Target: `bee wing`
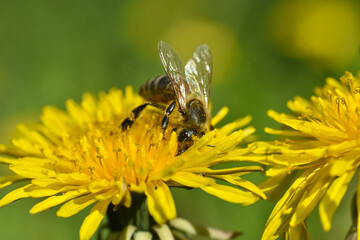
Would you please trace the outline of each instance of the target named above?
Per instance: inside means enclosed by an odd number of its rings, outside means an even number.
[[[202,99],[208,108],[209,101],[211,80],[212,78],[212,55],[208,45],[202,43],[196,50],[193,55],[193,58],[188,61],[185,67],[185,72],[186,80],[188,84],[193,95],[191,97]]]
[[[159,55],[163,66],[168,76],[173,83],[172,85],[180,107],[180,109],[185,109],[187,96],[190,92],[190,87],[186,81],[183,64],[180,58],[172,47],[166,43],[161,40],[158,45],[159,51]]]

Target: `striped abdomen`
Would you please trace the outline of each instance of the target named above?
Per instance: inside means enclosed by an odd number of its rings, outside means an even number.
[[[152,102],[163,103],[167,103],[171,101],[176,99],[176,97],[170,80],[167,75],[163,75],[163,76],[154,77],[143,84],[140,88],[139,93],[144,99]]]

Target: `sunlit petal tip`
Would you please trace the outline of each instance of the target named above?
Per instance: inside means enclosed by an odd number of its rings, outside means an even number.
[[[0,177],[0,189],[1,189],[10,185],[16,182],[21,181],[27,179],[21,176],[15,175],[9,175],[11,176],[6,176]]]
[[[268,110],[267,113],[267,115],[271,118],[276,118],[277,115],[278,117],[278,113],[276,111],[272,110]]]
[[[22,198],[24,198],[29,197],[29,193],[26,190],[27,187],[31,186],[30,183],[29,185],[19,188],[15,190],[14,190],[3,197],[0,201],[0,207],[3,207],[13,202]]]
[[[211,124],[212,126],[216,126],[227,114],[229,112],[229,108],[227,107],[223,107],[211,120]]]
[[[106,213],[110,200],[105,200],[107,201],[102,201],[96,204],[92,209],[90,213],[85,219],[80,229],[80,240],[86,240],[90,239],[97,229],[100,223],[104,217]]]

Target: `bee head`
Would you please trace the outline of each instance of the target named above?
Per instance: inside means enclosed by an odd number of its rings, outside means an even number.
[[[199,99],[191,99],[186,105],[185,124],[187,128],[193,130],[198,131],[202,129],[206,123],[207,121],[207,115],[205,110],[204,105]]]

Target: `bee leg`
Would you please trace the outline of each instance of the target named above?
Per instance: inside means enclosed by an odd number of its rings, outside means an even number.
[[[131,127],[133,123],[140,115],[143,110],[148,106],[153,106],[160,109],[164,110],[165,108],[164,106],[156,103],[148,102],[150,103],[145,103],[139,106],[132,110],[132,117],[129,117],[124,120],[121,124],[122,131],[124,131]]]
[[[130,120],[130,118],[126,118],[121,124],[122,131],[124,131],[131,127],[133,123],[133,120]]]
[[[186,151],[190,146],[194,144],[192,137],[195,133],[194,131],[188,129],[184,129],[179,133],[178,138],[178,151],[177,155],[179,155]]]
[[[174,100],[167,108],[165,112],[165,115],[162,120],[161,127],[163,130],[163,140],[165,137],[165,131],[167,128],[169,121],[169,117],[170,115],[173,111],[175,109],[176,103]]]
[[[200,138],[204,136],[205,134],[205,132],[201,132],[196,135]]]

